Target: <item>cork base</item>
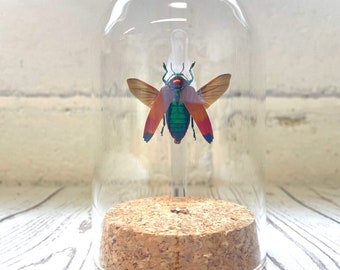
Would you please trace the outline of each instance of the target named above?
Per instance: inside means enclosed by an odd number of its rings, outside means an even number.
[[[101,242],[100,259],[101,266],[106,270],[146,269],[169,270],[229,270],[253,270],[260,264],[260,256],[256,226],[253,214],[243,206],[219,200],[203,198],[161,197],[155,197],[131,201],[120,204],[109,209],[105,217]]]

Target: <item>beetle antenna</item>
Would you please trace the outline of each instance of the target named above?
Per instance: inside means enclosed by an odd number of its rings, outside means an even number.
[[[192,78],[191,79],[189,82],[190,85],[194,79],[194,77],[192,71],[193,67],[195,66],[195,62],[194,61],[190,67],[189,72]]]
[[[182,65],[182,69],[180,73],[183,73],[184,69],[184,62]]]
[[[166,84],[165,76],[167,75],[168,71],[165,63],[163,61],[163,67],[165,71],[165,73],[162,78],[162,81]]]
[[[172,63],[170,63],[171,70],[175,75],[175,71],[173,69]]]

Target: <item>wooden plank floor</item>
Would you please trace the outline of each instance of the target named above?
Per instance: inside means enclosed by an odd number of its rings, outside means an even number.
[[[23,269],[27,270],[36,269],[40,270],[51,269],[94,269],[90,254],[91,246],[91,187],[7,187],[1,186],[0,194],[0,269]],[[324,269],[340,269],[340,184],[332,186],[311,186],[275,185],[266,187],[267,201],[267,217],[268,221],[267,232],[267,245],[268,253],[266,269],[271,270],[281,269],[294,270],[305,269],[309,270]]]

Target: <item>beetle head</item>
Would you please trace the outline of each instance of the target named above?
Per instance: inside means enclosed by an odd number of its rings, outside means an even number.
[[[182,89],[188,85],[188,81],[182,73],[175,73],[168,79],[167,84],[169,87],[173,89],[173,88],[178,89]]]
[[[192,71],[191,71],[195,64],[195,61],[190,67],[189,72],[192,78],[190,80],[183,74],[184,68],[184,64],[183,62],[182,69],[180,72],[176,72],[173,70],[172,63],[170,65],[172,73],[172,74],[166,81],[165,78],[168,72],[166,65],[163,62],[163,67],[165,71],[165,73],[163,76],[163,82],[171,88],[182,89],[186,86],[191,84],[193,80],[193,76]]]

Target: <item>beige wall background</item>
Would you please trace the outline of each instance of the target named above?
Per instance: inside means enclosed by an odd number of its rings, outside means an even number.
[[[92,121],[96,119],[91,93],[98,83],[100,33],[108,14],[107,9],[113,4],[108,1],[80,0],[0,0],[0,180],[2,184],[86,183],[91,181],[96,132]],[[260,0],[253,2],[244,0],[239,3],[251,10],[250,16],[263,39],[264,57],[263,69],[266,74],[267,105],[264,147],[266,159],[266,181],[299,182],[303,183],[340,181],[340,8],[340,2],[335,0],[318,1],[314,0],[284,1]]]

